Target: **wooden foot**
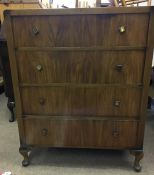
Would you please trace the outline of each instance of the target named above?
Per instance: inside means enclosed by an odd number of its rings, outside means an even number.
[[[134,165],[134,169],[136,172],[140,172],[142,168],[140,162],[144,155],[143,150],[131,150],[130,153],[135,156]]]
[[[10,122],[14,122],[14,112],[15,102],[13,101],[9,98],[8,97],[8,101],[7,106],[11,113],[11,118],[9,120]]]
[[[28,153],[30,150],[26,148],[20,148],[19,150],[20,154],[24,157],[24,160],[22,162],[22,166],[27,167],[30,163]]]

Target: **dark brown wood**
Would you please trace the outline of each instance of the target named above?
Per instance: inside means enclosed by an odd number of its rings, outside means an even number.
[[[140,172],[142,168],[140,162],[144,155],[143,150],[131,150],[130,153],[135,156],[134,165],[134,167],[135,171]]]
[[[152,31],[154,27],[153,18],[154,9],[150,7],[126,8],[120,8],[73,9],[53,10],[35,10],[13,11],[6,11],[8,40],[11,66],[15,96],[17,103],[17,117],[19,128],[21,147],[24,151],[19,151],[24,155],[25,164],[28,165],[28,148],[40,146],[51,147],[103,148],[108,149],[128,149],[135,150],[135,161],[134,166],[136,170],[140,170],[140,161],[143,156],[141,150],[143,146],[145,119],[144,113],[147,105],[146,101],[149,83],[151,61],[154,37]]]
[[[13,19],[13,23],[15,43],[15,47],[31,47],[35,46],[40,47],[86,47],[101,46],[105,47],[120,46],[146,46],[148,26],[148,22],[149,16],[148,14],[118,14],[114,15],[84,15],[74,16],[76,15],[68,16],[41,16],[38,18],[37,16],[27,17],[21,17],[23,18],[15,17]],[[124,25],[126,30],[124,33],[120,33],[119,28]],[[40,32],[36,35],[34,33],[34,27]],[[112,32],[110,32],[109,28],[113,28]],[[22,26],[25,26],[23,31]],[[80,41],[78,37],[78,36],[80,36]],[[30,25],[25,25],[28,23]],[[93,26],[90,25],[93,24]]]
[[[147,49],[145,48],[147,47],[139,45],[141,46],[118,46],[102,47],[98,47],[100,46],[94,47],[37,47],[39,46],[35,47],[15,47],[16,51],[49,51],[47,52],[54,51],[59,51],[57,52],[64,51],[90,51],[88,52],[93,51],[91,52],[96,51],[126,51],[130,50],[134,51],[141,50],[141,51]]]
[[[85,148],[83,147],[90,148],[114,148],[112,149],[130,148],[136,146],[137,126],[137,122],[129,121],[130,122],[120,121],[109,121],[95,120],[97,121],[89,120],[90,121],[84,120],[57,120],[47,119],[43,118],[39,120],[35,118],[36,119],[25,119],[24,122],[26,137],[26,143],[33,146],[35,145],[61,147],[78,147]],[[45,130],[45,134],[43,133]]]
[[[143,140],[144,136],[145,128],[144,130],[145,126],[145,121],[141,121],[141,118],[140,121],[138,124],[138,131],[137,136],[138,134],[137,141],[137,142],[139,146],[139,148],[143,148],[143,147],[144,138]]]
[[[79,52],[72,51],[66,52],[31,52],[27,51],[25,52],[17,52],[17,61],[19,73],[19,81],[22,83],[32,84],[33,83],[39,84],[46,83],[78,83],[99,84],[97,85],[104,84],[114,83],[127,84],[135,84],[142,83],[142,69],[143,71],[145,52],[143,51],[112,51],[104,52],[106,51],[89,52],[85,51]],[[118,64],[123,65],[122,70],[118,70],[117,67]],[[40,66],[41,70],[38,70],[38,66]],[[108,70],[110,70],[110,74],[107,74]],[[48,73],[50,70],[50,74]]]
[[[109,87],[113,87],[113,84],[112,83],[108,84],[97,84],[99,83],[95,84],[81,83],[80,84],[74,83],[44,83],[40,84],[34,83],[28,84],[30,83],[20,83],[19,86],[22,87],[71,87],[69,86],[74,87],[87,87],[92,88],[100,86],[98,87],[104,87],[108,86]],[[138,89],[142,89],[143,85],[142,83],[132,84],[120,84],[114,83],[114,87],[130,88],[128,87],[133,88],[134,88],[134,87]]]
[[[132,7],[126,8],[128,7],[121,7],[120,9],[113,7],[109,7],[111,8],[85,8],[67,9],[45,9],[47,10],[40,9],[34,10],[36,9],[28,10],[24,10],[26,9],[20,10],[6,10],[3,14],[7,16],[8,14],[12,16],[37,16],[44,15],[42,16],[59,15],[67,15],[65,16],[74,15],[78,15],[85,14],[83,15],[92,14],[120,14],[143,13],[149,13],[151,9],[151,7]]]
[[[35,115],[36,114],[54,115],[74,116],[98,116],[102,117],[105,116],[112,117],[113,115],[116,117],[120,117],[124,119],[126,117],[134,118],[138,118],[139,114],[140,104],[141,89],[139,90],[135,88],[126,88],[104,87],[96,87],[92,88],[86,87],[87,88],[81,87],[42,87],[25,88],[27,87],[21,89],[22,104],[23,114],[31,114]],[[119,107],[115,105],[116,101],[120,101]],[[42,99],[44,100],[44,103],[39,104]]]
[[[28,152],[31,151],[27,148],[21,147],[19,149],[20,154],[24,157],[24,160],[22,161],[22,165],[25,167],[29,165],[30,164]]]
[[[10,122],[14,122],[15,119],[14,112],[15,105],[14,98],[12,99],[13,98],[8,98],[7,106],[11,113],[11,118],[9,120]]]

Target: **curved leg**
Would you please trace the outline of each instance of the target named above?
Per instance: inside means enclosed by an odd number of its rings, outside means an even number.
[[[140,162],[144,155],[143,150],[131,150],[130,153],[135,156],[134,165],[134,169],[135,171],[140,172],[142,168]]]
[[[20,154],[24,157],[24,160],[22,162],[22,166],[26,167],[27,166],[30,164],[28,152],[31,151],[29,149],[20,147],[19,150]]]
[[[14,112],[15,102],[13,102],[9,97],[8,100],[7,106],[11,113],[11,117],[9,121],[12,122],[14,121]]]

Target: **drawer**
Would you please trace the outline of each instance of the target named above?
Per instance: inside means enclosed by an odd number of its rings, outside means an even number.
[[[148,29],[149,21],[149,15],[147,14],[118,14],[120,15],[108,16],[109,15],[106,16],[102,15],[98,16],[97,23],[97,30],[96,34],[97,42],[98,45],[107,46],[146,46],[147,40]]]
[[[100,116],[111,117],[116,117],[127,118],[125,117],[133,118],[137,118],[139,115],[140,104],[141,98],[141,89],[137,88],[117,88],[105,86],[104,87],[100,86],[95,87],[71,86],[58,86],[56,87],[29,87],[21,88],[21,95],[22,99],[23,113],[29,115],[41,115],[64,116],[71,116],[69,117],[77,116],[82,117],[86,116],[91,117],[95,116],[102,117]]]
[[[37,84],[46,83],[65,83],[63,82],[70,83],[112,83],[129,84],[142,83],[143,72],[144,68],[144,61],[145,55],[144,51],[108,51],[104,52],[100,51],[94,52],[96,51],[86,52],[88,51],[56,52],[30,52],[26,51],[24,52],[17,52],[17,61],[19,76],[19,81],[22,83],[39,83]]]
[[[100,148],[106,148],[104,147],[113,148],[118,148],[116,149],[126,148],[137,147],[137,133],[138,123],[131,121],[113,121],[91,120],[63,120],[41,119],[37,119],[25,119],[24,124],[26,140],[26,144],[31,145],[47,146],[60,147],[69,147]]]
[[[147,14],[117,14],[113,15],[83,15],[51,16],[33,16],[13,17],[13,26],[15,45],[16,47],[33,46],[44,47],[48,46],[55,47],[67,47],[100,46],[108,47],[111,46],[119,46],[123,45],[130,46],[130,45],[137,46],[146,46],[146,41],[148,29],[149,15]]]

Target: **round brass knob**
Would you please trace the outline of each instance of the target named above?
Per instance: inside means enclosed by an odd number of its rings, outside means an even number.
[[[125,26],[120,26],[119,29],[120,33],[124,33],[126,30]]]
[[[113,137],[116,137],[114,138],[119,137],[119,132],[117,131],[113,131],[112,133]]]
[[[35,36],[39,34],[39,30],[35,25],[32,29],[32,31]]]
[[[41,132],[42,136],[47,136],[48,134],[48,130],[44,128],[44,130],[43,128]]]
[[[43,98],[39,98],[39,101],[40,105],[44,105],[45,103],[45,99]]]
[[[43,69],[42,65],[38,65],[37,64],[36,69],[41,72]]]
[[[121,64],[117,64],[115,67],[117,71],[122,71],[124,66]]]
[[[116,100],[115,102],[114,100],[114,106],[116,107],[120,107],[120,101]]]

